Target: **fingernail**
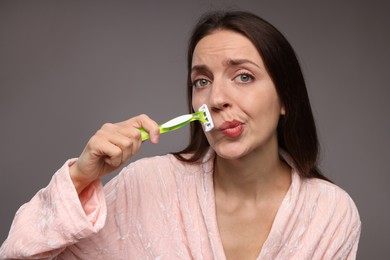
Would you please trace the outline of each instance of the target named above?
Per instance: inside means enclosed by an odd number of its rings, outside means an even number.
[[[151,139],[152,143],[156,143],[155,144],[159,142],[159,136],[158,135],[154,135],[150,137],[152,138]]]

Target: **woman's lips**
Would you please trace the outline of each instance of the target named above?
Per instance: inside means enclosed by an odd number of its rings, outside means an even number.
[[[244,129],[243,123],[242,123],[238,121],[234,120],[232,121],[225,121],[219,128],[222,133],[226,136],[230,138],[235,138],[239,137],[242,133]]]

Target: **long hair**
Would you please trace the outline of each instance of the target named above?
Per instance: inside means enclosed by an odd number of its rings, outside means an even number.
[[[254,45],[262,58],[266,68],[275,85],[278,96],[286,111],[285,115],[280,117],[277,129],[278,143],[279,147],[288,152],[295,162],[298,171],[302,177],[314,177],[328,180],[320,172],[317,165],[319,146],[316,128],[303,75],[297,58],[293,49],[285,37],[272,25],[263,19],[251,13],[240,11],[225,12],[221,11],[213,11],[202,16],[195,27],[189,41],[187,56],[187,97],[189,113],[193,113],[192,102],[192,91],[191,72],[193,53],[196,46],[201,39],[215,31],[222,29],[237,32],[248,38]],[[174,154],[179,160],[192,163],[197,162],[204,156],[210,146],[204,134],[200,122],[191,122],[190,129],[190,141],[187,147],[181,151]]]

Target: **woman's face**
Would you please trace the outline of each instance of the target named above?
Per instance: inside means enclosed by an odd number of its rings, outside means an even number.
[[[279,99],[273,82],[268,74],[262,59],[257,50],[248,38],[238,33],[228,30],[217,30],[199,41],[193,53],[191,76],[193,88],[192,106],[196,112],[203,103],[208,105],[215,127],[212,131],[205,133],[209,143],[219,156],[228,159],[238,159],[249,154],[277,148],[277,136],[276,132],[279,116],[284,113],[284,109]]]

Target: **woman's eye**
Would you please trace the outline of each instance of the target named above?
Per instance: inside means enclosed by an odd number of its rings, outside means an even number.
[[[209,81],[205,79],[197,79],[199,80],[195,80],[193,83],[193,86],[196,87],[203,87],[208,85],[209,83]]]
[[[250,82],[254,80],[254,77],[251,75],[247,73],[242,73],[236,77],[236,81],[237,80],[242,83],[245,83]]]

